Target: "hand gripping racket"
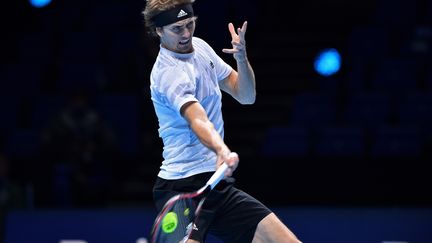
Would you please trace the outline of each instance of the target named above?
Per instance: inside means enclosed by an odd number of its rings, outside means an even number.
[[[227,163],[223,163],[207,182],[205,185],[195,192],[178,194],[172,197],[167,201],[155,220],[151,233],[151,243],[170,243],[185,242],[190,236],[193,230],[196,230],[195,221],[201,210],[202,205],[210,192],[219,182],[223,177],[228,167]],[[198,203],[195,202],[199,199]]]

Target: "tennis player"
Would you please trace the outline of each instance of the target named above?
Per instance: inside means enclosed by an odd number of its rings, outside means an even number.
[[[210,194],[204,204],[198,222],[194,227],[189,242],[204,242],[208,232],[227,242],[263,242],[267,243],[300,242],[272,211],[256,199],[235,187],[232,173],[237,168],[239,161],[238,155],[230,150],[223,140],[224,126],[221,109],[221,90],[229,94],[242,104],[254,104],[256,94],[254,73],[246,54],[245,36],[247,27],[247,21],[236,30],[231,22],[228,26],[232,39],[232,48],[221,50],[225,53],[232,54],[237,64],[236,70],[222,60],[204,40],[194,36],[196,20],[193,9],[193,0],[148,0],[143,13],[146,25],[151,33],[160,39],[160,49],[150,76],[151,97],[159,123],[159,134],[163,141],[163,161],[153,189],[153,195],[156,206],[159,211],[170,197],[181,192],[191,192],[203,186],[218,167],[225,161],[229,167],[226,176]]]

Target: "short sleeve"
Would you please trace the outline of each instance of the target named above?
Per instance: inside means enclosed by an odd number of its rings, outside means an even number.
[[[218,80],[219,82],[229,76],[229,75],[232,71],[233,70],[232,67],[225,62],[224,62],[222,58],[215,54],[216,56],[216,61],[217,59],[215,66],[216,71]]]
[[[195,83],[184,71],[170,70],[166,70],[162,74],[158,84],[159,88],[158,91],[164,96],[165,96],[169,106],[173,107],[177,112],[180,112],[182,106],[188,102],[193,101],[197,101],[195,95],[196,87]]]
[[[214,50],[208,43],[203,40],[196,37],[195,37],[198,43],[196,43],[202,46],[202,47],[211,58],[213,62],[212,64],[216,73],[217,78],[218,82],[219,82],[227,77],[232,72],[233,68],[222,59]]]

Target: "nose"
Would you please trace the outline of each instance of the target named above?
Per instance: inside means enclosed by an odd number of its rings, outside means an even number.
[[[181,36],[185,38],[189,38],[191,35],[191,30],[187,29],[189,28],[184,28],[182,32]]]

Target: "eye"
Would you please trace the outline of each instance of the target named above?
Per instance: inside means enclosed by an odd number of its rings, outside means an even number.
[[[175,26],[171,28],[173,29],[172,30],[175,32],[180,32],[181,28],[180,26]]]
[[[189,29],[193,27],[194,21],[192,21],[188,23],[186,27]]]

